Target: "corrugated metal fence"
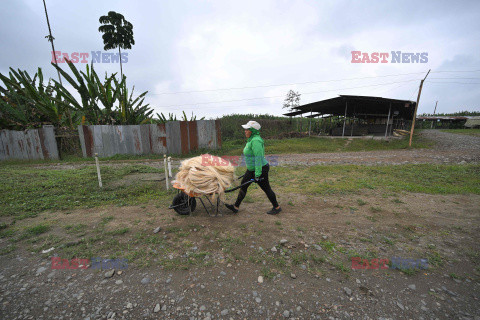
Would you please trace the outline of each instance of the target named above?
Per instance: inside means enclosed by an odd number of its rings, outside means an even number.
[[[221,141],[220,120],[199,120],[197,121],[170,121],[164,124],[126,125],[102,125],[78,126],[80,141],[84,157],[92,157],[96,152],[101,157],[105,157],[112,156],[116,154],[129,154],[133,155],[148,154],[185,154],[199,149],[217,149],[221,147]]]
[[[57,145],[53,126],[44,126],[43,128],[37,129],[29,129],[24,131],[0,130],[0,160],[21,159],[25,160],[48,159],[57,159],[59,158]]]

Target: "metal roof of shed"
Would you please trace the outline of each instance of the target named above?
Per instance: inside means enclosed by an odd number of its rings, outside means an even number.
[[[324,100],[304,105],[294,108],[294,111],[284,114],[286,116],[294,116],[302,114],[314,112],[320,114],[327,114],[339,116],[345,115],[345,108],[347,117],[355,116],[356,117],[383,117],[388,115],[390,106],[391,108],[392,116],[394,114],[397,119],[402,118],[407,120],[412,119],[414,111],[415,101],[384,98],[380,97],[364,96],[341,95],[338,97]]]

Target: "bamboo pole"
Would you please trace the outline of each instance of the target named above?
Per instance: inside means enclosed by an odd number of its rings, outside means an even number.
[[[95,158],[97,173],[99,185],[100,188],[104,187],[103,186],[101,176],[99,162],[98,157],[98,153],[95,153]]]
[[[165,153],[164,155],[164,168],[165,176],[166,186],[166,190],[169,190],[169,178],[167,166],[167,159]]]

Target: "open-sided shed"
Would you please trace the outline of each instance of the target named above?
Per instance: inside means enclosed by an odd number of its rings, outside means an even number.
[[[370,134],[379,135],[383,134],[390,136],[394,128],[406,129],[407,124],[412,120],[416,103],[414,101],[384,98],[380,97],[362,96],[341,95],[338,97],[324,100],[296,107],[292,112],[283,114],[287,116],[294,116],[308,113],[310,118],[329,116],[343,117],[343,125],[333,129],[331,135],[363,135]]]

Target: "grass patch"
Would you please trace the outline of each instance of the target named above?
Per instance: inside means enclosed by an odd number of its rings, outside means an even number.
[[[394,193],[401,192],[409,192],[433,194],[480,194],[480,165],[473,164],[461,165],[406,164],[393,166],[328,165],[316,166],[293,166],[277,167],[271,171],[271,180],[277,183],[277,189],[284,193],[297,193],[319,195],[325,195],[351,193],[356,193],[363,189],[381,190]],[[381,208],[372,206],[370,210],[374,212],[381,212]],[[291,178],[291,171],[295,172],[295,179]],[[313,180],[312,177],[321,177]],[[337,204],[338,209],[343,207]]]
[[[72,169],[40,170],[29,165],[4,165],[0,166],[0,205],[2,209],[1,216],[14,216],[18,219],[34,216],[40,212],[48,210],[64,210],[76,208],[88,208],[103,205],[113,204],[123,206],[144,203],[150,200],[166,199],[168,193],[159,187],[158,183],[145,181],[127,186],[123,185],[115,187],[117,181],[122,180],[124,176],[136,173],[158,173],[164,171],[144,165],[128,165],[120,168],[102,167],[102,180],[105,187],[99,190],[96,170],[94,166]]]
[[[26,234],[35,236],[46,232],[50,230],[51,227],[48,225],[44,224],[40,224],[35,226],[26,227],[25,232]]]
[[[398,139],[386,141],[384,140],[362,139],[352,139],[347,145],[348,138],[338,138],[314,137],[307,137],[303,138],[277,139],[265,139],[265,152],[269,154],[302,153],[335,152],[369,151],[376,150],[384,150],[407,149],[409,143],[408,139]],[[222,152],[226,155],[237,155],[242,154],[245,142],[244,139],[226,140],[222,145]],[[415,133],[412,145],[416,148],[430,148],[434,143]]]

